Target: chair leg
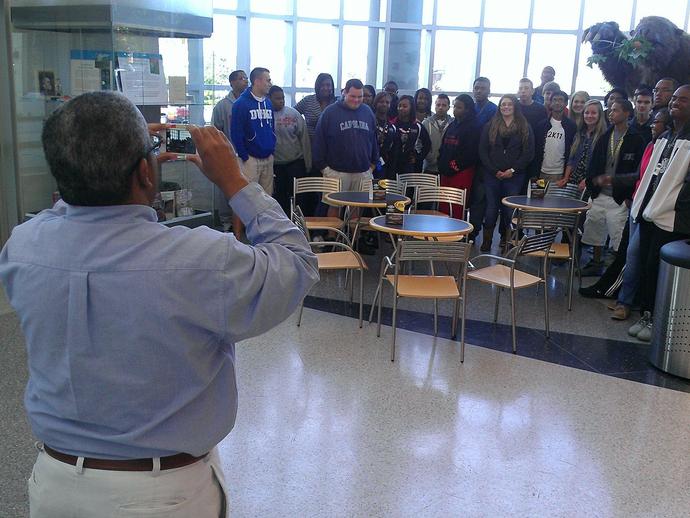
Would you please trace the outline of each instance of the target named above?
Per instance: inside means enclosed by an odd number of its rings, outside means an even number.
[[[494,318],[493,322],[495,323],[497,322],[499,306],[500,294],[502,290],[502,288],[498,286],[495,286],[496,290],[495,303]]]
[[[381,279],[378,286],[377,290],[378,302],[378,312],[377,333],[377,337],[380,337],[381,333],[381,324],[382,302],[382,279]],[[374,306],[372,303],[372,308],[371,312],[373,313]],[[374,302],[375,304],[376,298]]]
[[[516,328],[515,305],[515,292],[513,287],[511,285],[511,293],[510,291],[511,299],[511,313],[512,331],[512,335],[513,353],[516,354]]]
[[[304,301],[302,301],[299,308],[298,319],[297,324],[298,328],[301,324],[301,320],[303,311]]]
[[[451,332],[451,339],[455,339],[457,335],[456,331],[457,329],[458,304],[459,300],[455,299],[453,307],[453,314]]]
[[[438,299],[434,299],[434,331],[436,337],[438,334]]]
[[[392,331],[391,354],[391,362],[394,362],[395,358],[395,351],[396,329],[397,307],[397,302],[398,298],[397,293],[394,293],[393,307],[392,322]]]
[[[463,282],[462,299],[462,310],[461,333],[461,363],[464,363],[465,345],[465,334],[466,312],[466,306],[465,301],[466,299],[465,282]]]
[[[359,328],[362,328],[363,324],[363,269],[360,269],[360,274],[359,297]]]
[[[346,270],[347,274],[349,274],[350,289],[350,303],[351,305],[353,301],[354,289],[354,272],[348,269],[349,270]]]
[[[550,336],[549,315],[548,292],[547,286],[545,281],[544,286],[544,302],[545,324],[545,333],[547,340]]]

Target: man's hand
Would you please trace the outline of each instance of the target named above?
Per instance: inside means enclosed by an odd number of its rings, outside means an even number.
[[[564,177],[556,182],[556,186],[559,188],[562,188],[567,184],[568,180],[568,179]]]
[[[225,135],[212,126],[200,127],[190,125],[189,130],[198,152],[198,158],[187,158],[195,163],[209,180],[218,186],[227,198],[231,198],[249,183],[241,173],[238,162],[231,144]]]
[[[586,188],[586,181],[583,179],[578,185],[578,187],[579,191],[583,192]]]

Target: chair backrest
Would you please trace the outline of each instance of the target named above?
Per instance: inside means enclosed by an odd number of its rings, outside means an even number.
[[[292,209],[291,214],[291,219],[294,224],[302,231],[308,241],[311,241],[305,218],[301,209],[299,206],[295,205]]]
[[[373,180],[370,178],[362,178],[361,177],[360,182],[358,187],[360,192],[368,192],[372,187],[373,189]]]
[[[411,187],[422,187],[420,186],[436,187],[440,185],[440,177],[437,175],[422,173],[401,173],[397,175],[397,180],[406,184],[408,188]]]
[[[387,180],[386,187],[386,192],[389,193],[404,196],[406,191],[407,187],[405,183],[397,180]]]
[[[570,231],[574,228],[578,217],[578,213],[572,213],[537,211],[527,211],[523,210],[518,213],[518,220],[517,227],[524,229],[560,229]]]
[[[563,187],[558,187],[553,183],[549,183],[546,193],[547,196],[560,197],[575,199],[581,199],[582,194],[577,185],[571,184],[567,184]]]
[[[437,241],[415,240],[399,241],[397,261],[437,261],[467,263],[469,259],[471,251],[471,244],[457,241]]]
[[[337,192],[341,190],[341,182],[339,178],[312,177],[294,178],[294,195],[313,192],[326,193]]]
[[[525,255],[535,252],[544,251],[549,251],[559,230],[551,230],[545,232],[523,237],[521,241],[518,244],[514,252],[516,256]],[[549,257],[547,252],[545,255],[545,260]]]
[[[463,217],[460,219],[464,219],[464,210],[466,206],[466,190],[452,187],[443,187],[437,186],[433,187],[427,186],[419,186],[415,201],[415,210],[418,203],[447,203],[451,205],[463,206]]]

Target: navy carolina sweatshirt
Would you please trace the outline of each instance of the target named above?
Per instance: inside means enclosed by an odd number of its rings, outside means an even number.
[[[373,113],[369,106],[363,104],[355,110],[350,109],[345,103],[341,101],[327,107],[321,115],[317,123],[313,145],[313,163],[320,171],[327,166],[337,171],[354,173],[367,171],[374,164],[378,161],[379,153],[376,135],[376,121]]]
[[[239,98],[234,102],[232,107],[231,130],[232,142],[240,158],[245,161],[251,156],[257,158],[266,158],[274,153],[276,140],[273,124],[273,116],[271,103],[266,97],[259,101],[251,92],[251,88],[247,88]]]

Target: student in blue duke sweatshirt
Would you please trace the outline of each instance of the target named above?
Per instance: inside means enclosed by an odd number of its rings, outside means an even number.
[[[250,73],[250,79],[251,87],[245,90],[241,96],[232,104],[231,133],[231,140],[240,159],[242,173],[251,182],[258,183],[270,197],[273,193],[273,157],[276,141],[271,103],[268,99],[268,92],[271,86],[270,72],[267,68],[256,67]],[[243,231],[242,223],[238,217],[233,217],[233,231],[239,239]]]

